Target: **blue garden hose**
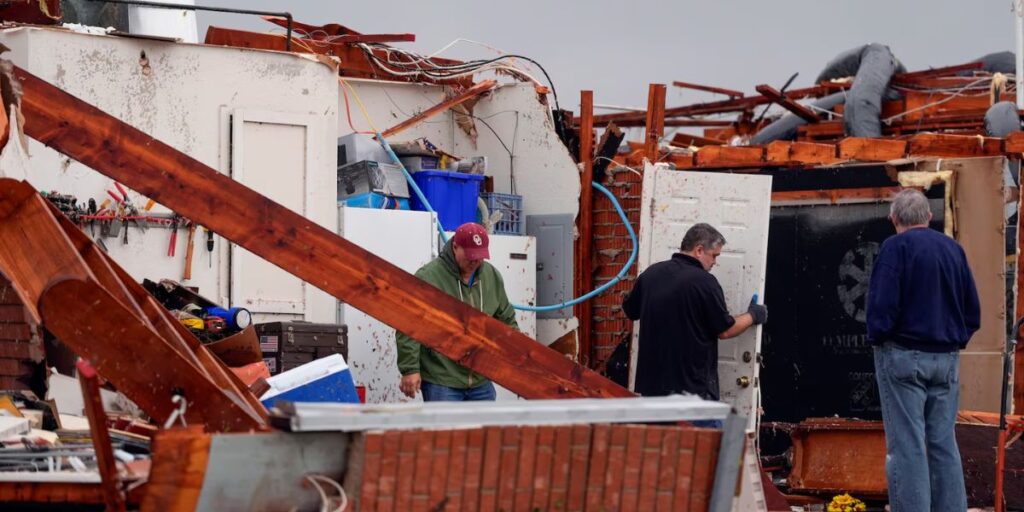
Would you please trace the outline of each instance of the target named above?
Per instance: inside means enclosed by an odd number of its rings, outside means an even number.
[[[513,304],[513,309],[537,312],[555,311],[569,307],[590,299],[602,293],[622,280],[635,262],[638,254],[638,241],[634,230],[621,206],[613,194],[603,186],[593,181],[591,185],[597,190],[609,198],[626,228],[631,240],[632,250],[629,258],[626,263],[614,278],[597,288],[579,297],[558,304],[539,306]],[[435,213],[429,202],[389,144],[379,132],[375,136],[395,164],[399,166],[411,188],[428,212]],[[442,240],[447,244],[448,236],[436,215],[436,226]]]
[[[626,215],[618,201],[610,191],[596,182],[592,182],[591,185],[610,199],[626,228],[631,240],[632,248],[630,256],[626,263],[613,279],[588,293],[560,304],[540,306],[536,306],[513,304],[513,309],[538,312],[553,311],[569,307],[590,299],[600,294],[622,280],[635,262],[638,254],[638,241],[635,233]]]

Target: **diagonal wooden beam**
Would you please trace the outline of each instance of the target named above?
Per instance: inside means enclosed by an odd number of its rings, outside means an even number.
[[[21,102],[26,134],[178,212],[294,275],[420,341],[424,345],[489,378],[525,398],[618,397],[633,395],[627,390],[418,279],[395,266],[181,152],[17,67],[13,72],[24,88]]]
[[[672,86],[683,88],[703,91],[725,95],[731,98],[740,98],[744,97],[744,93],[739,91],[717,87],[678,81],[674,81]]]
[[[767,84],[762,84],[755,87],[756,91],[773,102],[781,106],[809,123],[816,123],[821,120],[818,115],[811,109],[794,101],[786,96],[781,92]]]
[[[493,89],[498,83],[494,80],[486,80],[477,84],[458,95],[448,99],[392,127],[387,129],[382,132],[382,136],[387,137],[405,130],[414,126],[434,116],[454,107],[462,104],[476,97]]]

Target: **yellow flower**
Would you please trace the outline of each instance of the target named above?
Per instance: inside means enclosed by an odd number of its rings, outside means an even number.
[[[835,496],[833,498],[826,508],[827,512],[864,512],[866,508],[865,504],[861,501],[851,496],[847,493]]]

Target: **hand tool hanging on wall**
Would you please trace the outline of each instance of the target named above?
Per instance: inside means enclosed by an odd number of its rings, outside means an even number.
[[[189,223],[188,230],[187,244],[183,276],[183,280],[190,280],[192,272],[192,264],[194,249],[194,237],[196,229],[196,225],[193,223]]]
[[[208,228],[204,226],[204,230],[206,235],[206,248],[208,252],[208,256],[209,268],[212,268],[212,258],[214,247],[214,233]]]
[[[170,257],[174,257],[176,248],[177,234],[179,223],[179,219],[176,215],[171,222],[170,229],[171,229],[170,242],[168,248],[167,255]]]

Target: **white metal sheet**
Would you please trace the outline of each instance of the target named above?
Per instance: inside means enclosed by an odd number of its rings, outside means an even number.
[[[704,222],[712,225],[723,234],[727,242],[712,272],[722,286],[729,311],[735,314],[745,312],[753,294],[759,294],[763,303],[771,192],[771,176],[758,175],[677,171],[647,164],[644,171],[638,266],[640,272],[653,263],[666,260],[679,250],[680,243],[686,231],[696,223]],[[753,429],[756,422],[759,399],[758,364],[761,341],[761,328],[757,327],[729,340],[721,340],[719,346],[719,374],[721,399],[735,407],[739,415],[749,418],[748,430]],[[631,355],[634,370],[638,351],[643,349],[637,341],[639,329],[635,327]],[[631,371],[630,385],[634,382],[635,374]]]
[[[694,396],[675,395],[667,397],[596,399],[562,399],[480,402],[440,402],[368,405],[329,403],[282,403],[277,409],[288,418],[291,431],[365,431],[369,430],[444,427],[467,427],[497,425],[551,425],[611,423],[663,422],[706,420],[724,420],[729,413],[729,406],[720,402],[706,401]]]

